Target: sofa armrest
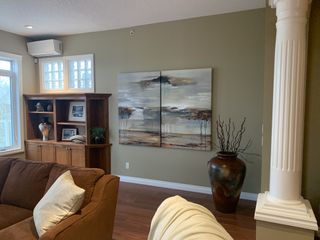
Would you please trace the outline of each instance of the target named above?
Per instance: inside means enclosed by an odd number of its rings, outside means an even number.
[[[117,199],[119,183],[119,177],[109,175],[105,175],[97,181],[90,203],[82,209],[79,214],[73,215],[61,222],[41,236],[40,240],[61,240],[65,239],[72,240],[84,240],[91,239],[93,240],[112,239],[113,228],[114,222]]]

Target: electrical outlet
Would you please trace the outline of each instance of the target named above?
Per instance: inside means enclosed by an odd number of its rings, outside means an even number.
[[[125,168],[128,169],[130,168],[130,166],[129,162],[125,162]]]

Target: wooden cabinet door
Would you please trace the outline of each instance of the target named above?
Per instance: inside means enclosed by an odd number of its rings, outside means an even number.
[[[70,151],[68,146],[60,145],[56,145],[55,148],[55,162],[66,165],[71,165],[71,160],[69,154],[70,156]]]
[[[74,146],[70,147],[70,154],[71,162],[72,166],[84,167],[86,166],[85,159],[85,147],[83,146]]]
[[[55,162],[55,159],[54,146],[50,144],[42,144],[40,148],[41,154],[41,158],[42,162]]]
[[[26,149],[25,150],[26,155],[26,159],[38,161],[41,161],[41,148],[40,144],[36,143],[31,143],[27,142],[25,145]]]

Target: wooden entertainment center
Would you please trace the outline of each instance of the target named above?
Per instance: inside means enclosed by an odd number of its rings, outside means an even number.
[[[24,95],[26,110],[26,122],[27,134],[25,142],[25,150],[27,159],[45,162],[55,162],[68,165],[86,167],[95,167],[104,169],[109,174],[111,170],[110,162],[111,156],[111,145],[109,142],[108,99],[112,94],[90,93],[71,93],[69,94],[28,94]],[[80,135],[87,137],[82,145],[64,139],[62,132],[67,130],[71,130]],[[42,134],[39,129],[39,125],[45,117],[52,126],[49,134],[49,138],[46,142],[42,140]],[[78,120],[70,119],[70,106],[76,103],[84,107],[84,112],[81,112],[82,119]],[[93,143],[92,132],[92,128],[102,128],[105,132],[105,141],[99,144]]]

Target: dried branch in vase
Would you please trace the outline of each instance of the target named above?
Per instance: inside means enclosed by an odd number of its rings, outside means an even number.
[[[224,120],[221,120],[219,115],[218,121],[217,119],[216,124],[216,129],[218,142],[218,146],[220,150],[220,152],[227,153],[234,153],[236,154],[245,152],[252,142],[250,138],[245,146],[241,148],[241,144],[243,136],[246,131],[245,125],[246,119],[245,117],[241,123],[239,130],[237,130],[234,122],[233,122],[230,117],[226,123]]]

